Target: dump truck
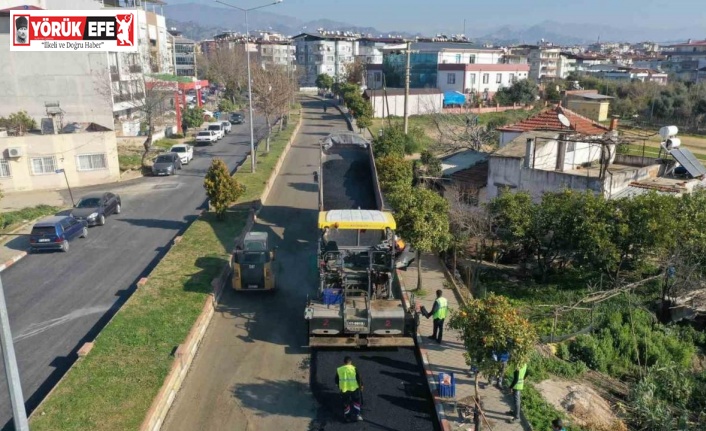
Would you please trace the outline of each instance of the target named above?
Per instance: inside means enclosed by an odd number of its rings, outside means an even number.
[[[264,232],[248,232],[244,237],[242,243],[237,245],[236,250],[232,253],[230,261],[231,273],[231,280],[232,288],[237,291],[251,291],[274,290],[276,286],[276,278],[273,266],[275,259],[276,247],[271,247],[270,244],[268,234]]]
[[[317,292],[308,297],[304,317],[308,324],[309,347],[413,347],[418,319],[413,303],[406,306],[402,299],[402,291],[397,275],[397,263],[400,252],[396,248],[396,222],[392,213],[385,206],[377,176],[371,143],[358,134],[346,131],[331,134],[321,141],[319,170],[314,174],[319,186],[318,246],[316,263],[319,280]]]

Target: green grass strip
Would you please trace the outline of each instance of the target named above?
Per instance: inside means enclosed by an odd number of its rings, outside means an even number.
[[[30,221],[41,217],[53,215],[61,211],[61,208],[42,204],[32,207],[23,208],[19,210],[0,213],[0,233],[6,233]]]
[[[211,280],[217,277],[226,263],[235,238],[241,231],[246,221],[247,212],[229,212],[226,221],[217,221],[213,214],[209,213],[195,221],[184,234],[181,242],[173,247],[151,273],[145,286],[139,288],[97,337],[94,348],[87,357],[79,360],[34,414],[30,422],[33,431],[92,430],[134,430],[139,428],[170,370],[174,359],[172,354],[176,347],[184,341],[203,308],[205,299],[211,291]],[[293,115],[287,128],[271,140],[271,153],[261,158],[256,174],[237,173],[238,178],[248,185],[248,192],[240,201],[246,201],[259,197],[278,157],[282,152],[300,117]]]

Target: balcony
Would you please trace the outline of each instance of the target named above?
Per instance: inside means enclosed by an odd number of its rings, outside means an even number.
[[[129,68],[129,72],[132,73],[140,73],[142,72],[142,68],[141,65],[130,65]]]
[[[117,95],[114,95],[113,98],[114,104],[120,103],[123,102],[127,102],[131,100],[132,100],[129,94],[121,94]]]

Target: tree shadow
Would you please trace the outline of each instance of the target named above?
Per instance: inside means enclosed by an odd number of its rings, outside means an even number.
[[[140,218],[136,219],[132,218],[122,218],[121,221],[137,226],[147,228],[152,228],[173,230],[182,231],[195,220],[199,216],[193,215],[189,216],[185,216],[183,221],[156,219],[150,219]]]
[[[288,186],[296,190],[315,193],[318,192],[318,184],[314,183],[301,183],[289,182]]]
[[[306,393],[309,390],[306,384],[292,380],[284,381],[277,381],[262,379],[258,379],[259,383],[241,384],[236,384],[232,390],[233,397],[236,397],[243,407],[253,412],[258,416],[264,417],[272,415],[277,415],[291,417],[309,417],[310,413],[306,409],[307,402],[306,397],[301,397],[302,401],[301,404],[289,401],[281,403],[280,394]]]

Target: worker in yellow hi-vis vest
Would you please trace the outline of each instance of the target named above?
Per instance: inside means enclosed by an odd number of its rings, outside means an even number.
[[[342,396],[344,408],[344,419],[346,422],[353,421],[362,421],[361,408],[361,392],[363,388],[362,380],[355,366],[353,366],[351,357],[347,356],[344,359],[344,365],[338,368],[335,380],[336,385],[338,386]]]
[[[509,390],[513,390],[512,391],[514,398],[514,410],[508,411],[507,414],[512,416],[512,421],[520,420],[521,404],[521,394],[524,388],[524,384],[527,373],[527,363],[519,365],[514,372],[513,376],[513,380]]]
[[[432,310],[429,313],[423,306],[421,309],[422,313],[426,318],[433,317],[433,334],[427,338],[435,340],[440,344],[442,342],[444,322],[448,312],[448,300],[442,296],[443,292],[440,289],[435,292],[437,297],[434,303]]]

